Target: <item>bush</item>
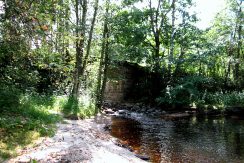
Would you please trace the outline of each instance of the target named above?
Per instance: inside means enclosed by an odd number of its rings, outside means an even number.
[[[196,106],[201,107],[205,105],[226,106],[232,105],[233,106],[240,105],[244,106],[244,93],[233,92],[223,93],[222,92],[221,87],[222,87],[220,83],[213,78],[211,78],[200,76],[187,76],[189,77],[179,78],[175,84],[174,82],[170,88],[169,86],[162,91],[162,95],[156,99],[156,102],[161,105],[168,106],[176,105],[179,106],[188,106],[194,104],[198,105]]]
[[[20,99],[21,91],[13,87],[9,87],[1,85],[0,84],[1,89],[0,87],[0,113],[4,112],[3,111],[16,109],[19,105],[20,103]]]
[[[169,106],[174,105],[187,106],[199,100],[204,91],[205,90],[209,89],[209,86],[212,81],[212,79],[203,77],[201,76],[191,76],[189,77],[181,78],[176,82],[178,83],[171,84],[174,86],[168,86],[162,91],[162,95],[156,99],[156,102],[161,105],[165,105]]]
[[[168,87],[163,91],[164,96],[162,97],[157,98],[156,101],[161,105],[172,105],[183,106],[191,104],[197,96],[199,92],[197,90],[192,83],[184,83],[183,85],[179,85],[175,87],[172,88]]]
[[[227,93],[222,96],[222,99],[225,106],[243,106],[244,108],[244,93],[242,92],[243,93],[239,92],[230,92],[232,93]]]
[[[202,107],[200,106],[206,105],[221,106],[221,108],[231,106],[239,106],[244,107],[244,93],[233,91],[235,92],[221,93],[223,92],[209,93],[205,93],[200,100],[196,101],[197,106]]]

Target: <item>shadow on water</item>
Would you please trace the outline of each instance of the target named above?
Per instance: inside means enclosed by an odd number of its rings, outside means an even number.
[[[120,117],[115,118],[115,117],[111,119],[113,123],[111,127],[111,134],[112,136],[120,138],[123,141],[128,145],[133,148],[134,151],[137,151],[139,148],[140,150],[141,142],[142,142],[141,137],[143,130],[140,125],[140,123],[131,119],[128,119]]]
[[[149,156],[151,161],[156,163],[163,162],[213,162],[244,162],[244,120],[235,119],[220,117],[191,117],[174,120],[166,120],[158,118],[151,118],[140,114],[139,116],[135,115],[132,117],[123,118],[123,117],[112,117],[111,135],[120,139],[133,149],[135,153]]]

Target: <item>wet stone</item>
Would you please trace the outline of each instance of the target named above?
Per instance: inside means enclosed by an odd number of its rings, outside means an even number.
[[[114,114],[114,111],[111,109],[106,109],[104,112],[107,114]]]

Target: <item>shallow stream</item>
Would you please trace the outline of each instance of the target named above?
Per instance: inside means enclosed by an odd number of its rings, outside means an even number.
[[[192,117],[173,119],[167,119],[151,117],[141,113],[132,113],[128,116],[122,117],[112,117],[111,135],[119,139],[124,142],[134,150],[134,152],[140,155],[145,155],[150,157],[150,162],[158,163],[161,162],[183,163],[190,162],[200,162],[205,163],[214,162],[239,163],[244,162],[244,121],[236,118],[212,117]]]

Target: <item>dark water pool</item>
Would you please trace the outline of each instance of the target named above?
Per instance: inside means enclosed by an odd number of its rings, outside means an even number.
[[[211,162],[244,163],[244,120],[229,118],[217,117],[213,118],[205,117],[200,118],[194,117],[190,117],[182,119],[172,120],[165,120],[161,118],[151,118],[144,115],[135,113],[125,118],[123,117],[112,117],[111,135],[118,138],[129,145],[133,149],[135,153],[142,155],[146,155],[150,157],[150,161],[155,163],[164,162],[171,162],[176,163],[185,162],[198,162],[207,163]]]

